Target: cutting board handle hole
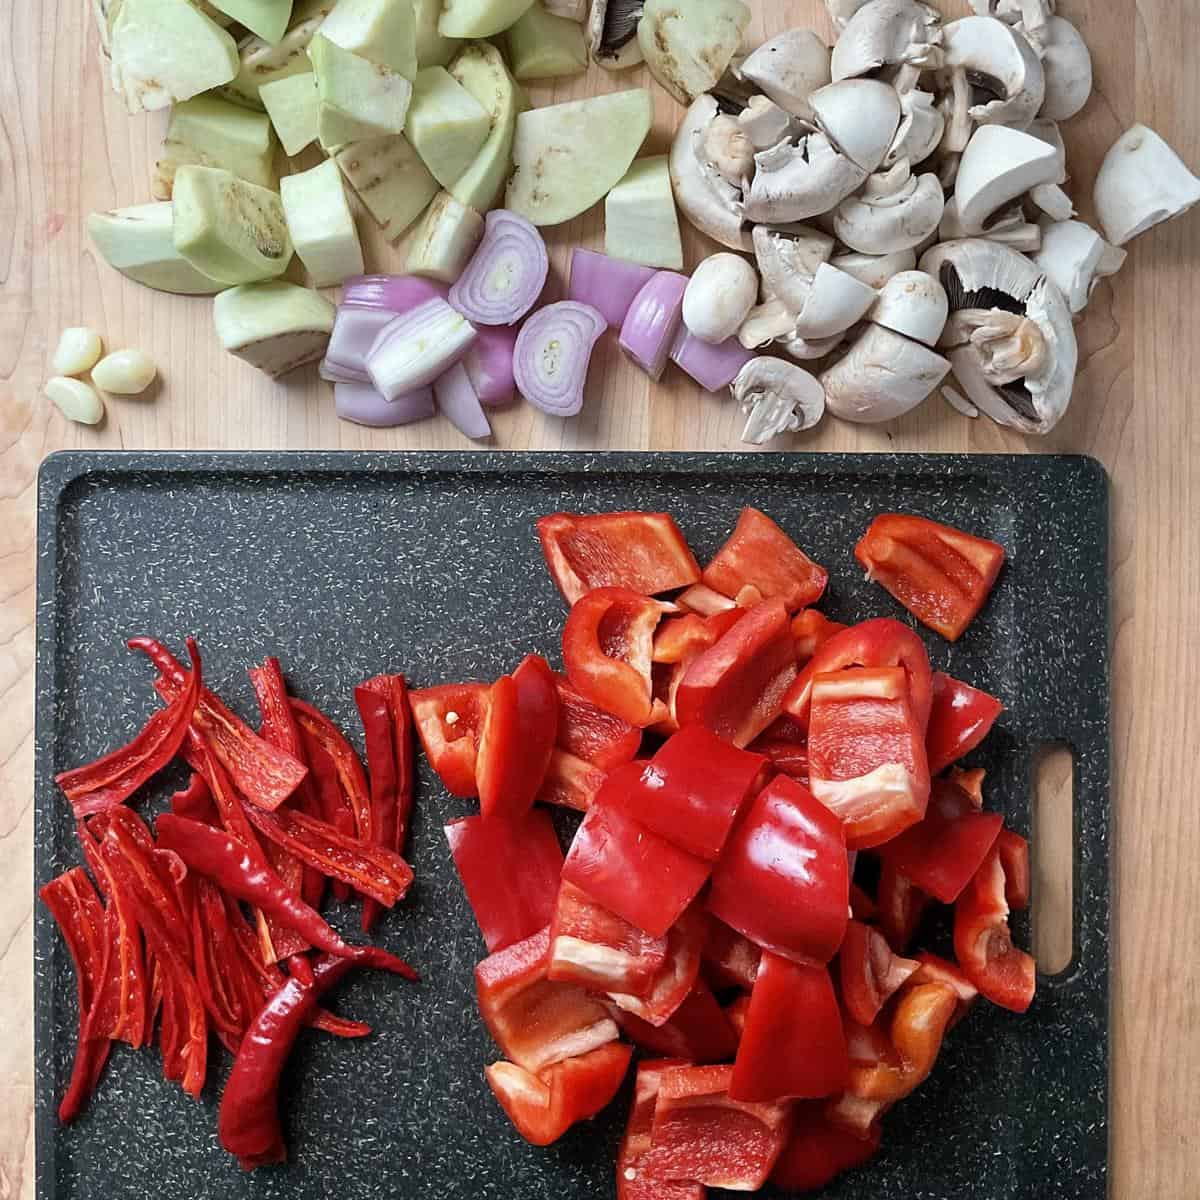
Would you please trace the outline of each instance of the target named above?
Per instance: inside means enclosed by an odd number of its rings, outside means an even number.
[[[1040,747],[1034,755],[1033,779],[1031,847],[1032,899],[1032,948],[1041,973],[1052,976],[1063,972],[1071,963],[1074,951],[1074,804],[1073,800],[1074,760],[1070,747],[1060,743],[1049,743]]]

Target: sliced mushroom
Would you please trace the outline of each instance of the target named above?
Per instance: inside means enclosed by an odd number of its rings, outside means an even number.
[[[811,361],[826,357],[845,340],[845,331],[821,339],[805,339],[794,333],[786,334],[777,339],[778,344],[790,357],[802,361]]]
[[[825,412],[825,393],[817,379],[799,366],[776,357],[758,356],[744,366],[731,384],[731,392],[743,411],[749,415],[741,440],[750,444],[761,445],[781,434],[809,429],[819,423]]]
[[[820,381],[825,390],[828,411],[843,419],[859,423],[879,423],[899,417],[917,407],[942,381],[951,369],[951,363],[929,348],[880,325],[869,323],[844,356],[821,374]]]
[[[785,304],[795,316],[801,312],[808,298],[813,279],[820,265],[830,259],[834,246],[834,238],[803,224],[777,228],[758,224],[753,231],[754,252],[765,291]]]
[[[757,349],[770,343],[776,339],[794,332],[795,316],[780,299],[770,298],[751,310],[738,331],[738,339],[746,349]]]
[[[890,167],[905,157],[914,165],[922,162],[938,148],[943,136],[946,118],[937,106],[935,95],[919,89],[915,85],[905,86],[910,78],[906,67],[894,84],[900,101],[901,113],[900,123],[883,161],[883,167]]]
[[[708,130],[719,115],[717,101],[706,94],[697,98],[689,108],[677,131],[670,154],[670,177],[675,200],[685,217],[699,230],[730,249],[749,251],[753,248],[750,231],[744,222],[742,193],[721,175],[709,160],[705,146]]]
[[[854,15],[871,0],[825,0],[825,6],[836,31],[840,35]]]
[[[938,233],[940,240],[947,241],[967,238],[973,236],[992,241],[1023,253],[1036,251],[1040,248],[1042,240],[1041,227],[1026,220],[1021,204],[1017,204],[991,216],[982,232],[972,235],[967,232],[960,218],[955,197],[951,196],[946,203]]]
[[[593,0],[585,31],[586,44],[593,61],[605,69],[618,70],[637,65],[644,60],[637,36],[637,27],[643,12],[644,0]]]
[[[1030,188],[1029,198],[1038,209],[1053,220],[1065,221],[1075,216],[1075,207],[1069,195],[1057,184],[1043,183]]]
[[[1010,25],[1020,28],[1040,55],[1047,35],[1047,26],[1056,9],[1055,0],[971,0],[971,8],[978,15],[995,17]]]
[[[740,190],[745,190],[754,171],[755,147],[737,120],[732,116],[721,113],[710,124],[705,135],[703,147],[705,158],[727,183]]]
[[[946,154],[962,154],[975,129],[975,121],[971,114],[971,87],[965,68],[957,67],[945,71],[949,84],[938,103],[939,109],[943,116],[944,130],[939,149]]]
[[[841,32],[833,51],[831,62],[832,78],[836,81],[868,75],[884,66],[906,63],[931,68],[941,66],[941,18],[935,9],[914,0],[873,0],[855,12]]]
[[[830,211],[864,182],[869,172],[835,149],[825,133],[815,132],[795,143],[785,142],[756,155],[756,170],[745,203],[745,215],[750,221],[772,224],[802,221]]]
[[[1045,99],[1045,77],[1040,59],[1027,38],[1019,31],[993,17],[970,16],[946,25],[944,31],[945,62],[948,67],[965,69],[969,84],[988,98],[970,107],[970,115],[979,125],[998,124],[1025,130],[1037,115]]]
[[[795,321],[794,328],[796,334],[805,339],[822,339],[841,333],[859,321],[876,300],[875,290],[854,277],[824,262],[818,266],[803,308]]]
[[[997,125],[984,125],[977,130],[964,152],[959,166],[954,193],[959,221],[969,237],[981,233],[989,217],[1036,185],[1054,182],[1060,171],[1054,148],[1039,138],[1016,129]]]
[[[1108,151],[1096,179],[1094,197],[1096,212],[1108,240],[1119,247],[1157,224],[1186,212],[1200,200],[1200,183],[1166,141],[1146,126],[1137,124],[1124,133]]]
[[[1072,312],[1076,315],[1083,310],[1100,279],[1113,275],[1121,268],[1127,256],[1125,251],[1109,244],[1091,227],[1076,219],[1044,223],[1042,247],[1033,257],[1033,261],[1062,291]]]
[[[747,261],[736,254],[721,252],[704,259],[692,274],[683,296],[682,310],[683,322],[692,335],[708,344],[720,344],[737,333],[757,299],[759,282],[757,273]]]
[[[873,255],[856,252],[836,254],[831,260],[831,264],[877,290],[882,289],[892,276],[912,269],[916,266],[917,256],[914,249],[906,249],[892,254]]]
[[[943,192],[936,174],[912,177],[907,159],[903,159],[890,170],[870,177],[861,192],[844,200],[835,211],[834,221],[837,238],[849,248],[863,253],[880,255],[916,247],[937,230],[944,210]]]
[[[751,97],[745,108],[736,116],[737,123],[756,151],[768,149],[787,139],[803,136],[804,130],[798,120],[765,96],[757,95]]]
[[[808,96],[831,81],[830,50],[812,31],[805,29],[792,29],[775,36],[760,46],[735,69],[739,77],[752,83],[773,102],[791,114],[803,118],[809,118]]]
[[[1083,109],[1091,95],[1093,83],[1092,59],[1084,39],[1073,24],[1061,17],[1051,16],[1044,27],[1044,39],[1040,44],[1045,82],[1045,97],[1039,115],[1051,120],[1062,121],[1069,119]]]
[[[907,271],[896,275],[885,284],[868,316],[869,320],[928,346],[935,346],[942,334],[948,315],[948,300],[945,290],[937,279],[921,271]]]
[[[875,80],[853,79],[831,84],[812,93],[809,102],[817,125],[839,151],[864,170],[870,172],[878,169],[892,143],[899,125],[901,113],[899,96],[891,86]]]

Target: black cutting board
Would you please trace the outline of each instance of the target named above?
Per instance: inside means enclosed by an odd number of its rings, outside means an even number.
[[[1007,712],[973,761],[988,767],[987,802],[1028,833],[1031,759],[1039,743],[1063,740],[1075,749],[1075,958],[1065,973],[1041,980],[1032,1011],[1020,1018],[981,1003],[950,1038],[931,1080],[886,1118],[883,1154],[827,1190],[827,1196],[868,1200],[1093,1199],[1106,1194],[1109,773],[1107,483],[1100,465],[1085,458],[790,455],[326,454],[73,453],[51,457],[40,472],[35,876],[39,884],[79,860],[68,811],[51,777],[124,741],[155,705],[147,663],[122,648],[128,635],[151,632],[179,648],[188,632],[200,638],[208,682],[248,718],[255,711],[244,668],[277,653],[296,691],[327,711],[360,741],[351,685],[382,670],[404,670],[415,684],[497,676],[534,649],[557,661],[564,608],[543,567],[533,520],[550,510],[662,509],[674,513],[702,561],[719,545],[745,503],[763,508],[831,571],[825,610],[837,619],[906,614],[856,567],[850,550],[873,514],[890,509],[926,515],[1001,541],[1010,558],[988,607],[955,647],[922,629],[934,663],[1002,697]],[[75,1126],[60,1129],[53,1114],[71,1068],[77,1007],[68,954],[40,904],[36,924],[38,1200],[190,1196],[372,1200],[387,1197],[536,1199],[613,1196],[614,1155],[629,1092],[606,1114],[543,1151],[523,1144],[487,1091],[481,1069],[497,1056],[474,1011],[472,969],[484,952],[441,834],[442,822],[471,808],[447,796],[423,764],[410,857],[418,877],[412,894],[380,924],[380,939],[418,965],[427,979],[417,990],[384,976],[360,975],[341,989],[335,1007],[373,1025],[375,1036],[352,1044],[306,1033],[284,1079],[290,1164],[243,1175],[215,1138],[216,1103],[229,1059],[214,1045],[209,1087],[198,1103],[161,1078],[159,1053],[116,1047],[97,1096]],[[178,773],[140,803],[156,812]]]

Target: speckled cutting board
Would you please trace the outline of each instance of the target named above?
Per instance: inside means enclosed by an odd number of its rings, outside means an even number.
[[[1010,554],[992,601],[956,647],[922,631],[935,664],[1000,696],[1008,709],[975,761],[988,768],[987,802],[1028,833],[1031,756],[1040,742],[1064,740],[1076,751],[1075,959],[1062,975],[1042,979],[1031,1013],[1020,1018],[981,1003],[950,1038],[932,1078],[886,1119],[883,1154],[827,1190],[830,1197],[882,1200],[1098,1200],[1106,1194],[1109,845],[1107,482],[1098,464],[1083,458],[789,455],[327,454],[75,454],[53,456],[41,470],[39,518],[36,879],[39,884],[79,859],[68,810],[51,777],[124,741],[155,705],[147,662],[123,649],[127,636],[150,632],[179,648],[188,632],[200,638],[208,682],[248,718],[255,712],[244,668],[277,653],[296,692],[331,713],[361,746],[351,686],[376,672],[403,670],[415,684],[497,676],[534,649],[557,661],[564,607],[543,566],[533,520],[551,510],[662,509],[674,513],[702,561],[719,546],[744,503],[764,508],[831,572],[826,612],[844,620],[905,613],[857,569],[850,550],[874,513],[892,509],[923,514],[999,540]],[[471,807],[448,796],[422,763],[410,857],[418,878],[410,897],[380,923],[379,938],[419,966],[426,980],[418,989],[366,973],[342,987],[334,1006],[373,1025],[374,1036],[352,1044],[306,1033],[283,1080],[290,1164],[245,1175],[216,1142],[216,1107],[229,1058],[214,1042],[209,1087],[198,1103],[161,1078],[158,1050],[115,1049],[97,1095],[76,1125],[60,1129],[54,1115],[73,1057],[76,1004],[70,961],[46,911],[36,908],[38,1200],[143,1200],[148,1197],[535,1200],[614,1196],[614,1151],[625,1119],[629,1087],[609,1112],[543,1151],[522,1143],[485,1087],[481,1069],[498,1056],[475,1014],[472,968],[485,953],[442,837],[441,824]],[[152,813],[184,776],[174,773],[140,803]]]

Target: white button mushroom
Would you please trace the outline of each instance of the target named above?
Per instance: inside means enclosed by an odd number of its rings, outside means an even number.
[[[1039,138],[1018,130],[998,125],[984,125],[976,131],[964,152],[959,166],[954,195],[958,216],[964,230],[971,236],[982,232],[990,216],[1037,184],[1054,182],[1060,170],[1055,149]]]
[[[873,255],[856,252],[836,254],[831,260],[832,265],[856,278],[876,290],[881,289],[893,275],[915,268],[917,260],[915,249],[906,249],[892,254]]]
[[[937,230],[944,208],[943,192],[937,176],[933,174],[912,177],[907,159],[901,159],[893,168],[870,177],[861,192],[844,200],[834,212],[834,227],[838,239],[852,250],[870,254],[886,254],[918,246]]]
[[[744,207],[745,216],[752,221],[770,224],[779,224],[805,220],[828,212],[863,183],[869,172],[836,149],[824,133],[815,132],[796,144],[786,142],[756,155],[756,169]]]
[[[783,302],[794,315],[802,310],[810,292],[813,279],[821,263],[828,261],[835,246],[834,238],[804,224],[775,227],[761,225],[754,227],[753,238],[756,259],[764,291]]]
[[[827,263],[821,263],[817,270],[807,300],[795,323],[795,332],[804,339],[821,339],[843,332],[860,319],[874,303],[876,296],[875,290],[854,277]]]
[[[741,440],[750,444],[761,445],[781,434],[809,429],[819,423],[825,411],[825,392],[815,377],[795,364],[771,356],[758,356],[744,366],[731,385],[732,395],[749,417]]]
[[[726,180],[708,160],[705,144],[708,131],[719,115],[718,102],[709,94],[697,98],[689,108],[675,135],[669,158],[670,179],[675,200],[687,219],[699,230],[731,249],[748,251],[752,249],[750,230],[745,226],[741,191]]]
[[[765,96],[757,95],[751,97],[742,111],[736,118],[737,123],[756,151],[768,149],[778,144],[786,138],[803,136],[803,127],[800,121]]]
[[[831,62],[833,80],[842,80],[868,75],[884,66],[905,63],[935,68],[940,66],[941,17],[932,7],[909,0],[873,0],[853,13],[842,30],[833,51]]]
[[[1094,188],[1095,209],[1108,241],[1119,247],[1157,224],[1186,212],[1200,201],[1200,182],[1163,138],[1144,125],[1137,124],[1124,133],[1109,150],[1101,166]]]
[[[1073,24],[1059,16],[1050,16],[1044,28],[1042,43],[1042,62],[1045,79],[1045,97],[1039,115],[1051,120],[1060,121],[1069,119],[1083,109],[1091,94],[1093,83],[1092,59],[1084,39]]]
[[[842,153],[862,169],[870,173],[879,167],[892,143],[900,123],[901,111],[899,98],[893,87],[875,80],[853,79],[831,84],[812,93],[809,100],[816,123]]]
[[[896,275],[886,283],[868,315],[871,321],[928,346],[936,345],[945,325],[948,314],[948,298],[942,285],[930,275],[921,271],[906,271]]]
[[[1126,252],[1109,244],[1087,225],[1076,220],[1043,223],[1043,244],[1032,260],[1062,291],[1073,313],[1077,314],[1083,310],[1100,279],[1113,275],[1121,268],[1127,256]]]
[[[972,15],[950,23],[944,27],[945,65],[950,68],[962,68],[973,81],[987,81],[987,90],[995,90],[995,99],[970,107],[970,115],[978,124],[998,124],[1025,130],[1037,115],[1045,99],[1045,77],[1041,62],[1032,45],[1020,31],[995,18]]]
[[[831,82],[830,50],[811,30],[791,29],[775,36],[758,47],[735,69],[738,77],[753,84],[773,102],[791,115],[807,119],[810,115],[808,100],[811,93]]]
[[[753,267],[744,259],[735,254],[722,252],[713,255],[701,262],[693,273],[684,293],[682,311],[684,324],[692,335],[707,343],[718,344],[736,334],[757,300],[759,283],[758,276]]]
[[[903,415],[919,405],[942,381],[950,370],[950,363],[932,350],[879,325],[869,324],[843,357],[821,374],[820,381],[825,390],[828,411],[843,419],[858,423],[881,423]]]

